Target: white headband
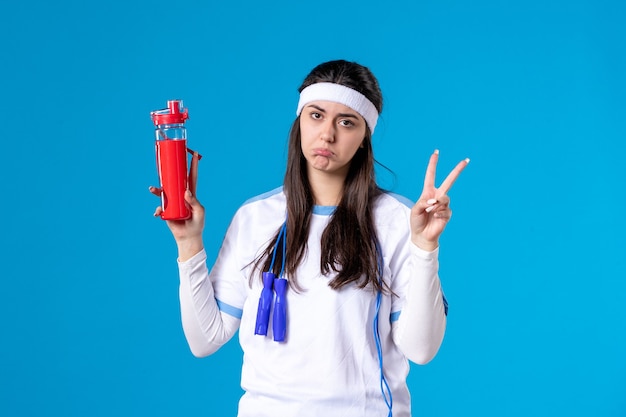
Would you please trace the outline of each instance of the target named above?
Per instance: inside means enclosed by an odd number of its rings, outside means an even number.
[[[297,115],[299,115],[305,105],[313,101],[321,100],[335,102],[342,104],[351,108],[361,115],[365,120],[373,135],[378,117],[378,111],[371,101],[362,94],[355,90],[339,84],[324,82],[310,85],[301,91],[297,109]]]

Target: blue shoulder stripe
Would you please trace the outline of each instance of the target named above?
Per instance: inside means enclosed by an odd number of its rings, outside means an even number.
[[[387,194],[396,199],[396,200],[404,205],[409,208],[412,208],[415,203],[406,197],[402,196],[402,195],[390,192],[386,192],[386,194]]]
[[[283,188],[282,186],[281,186],[274,189],[249,199],[244,202],[243,205],[245,205],[261,200],[268,198],[281,192],[282,192]]]
[[[398,320],[401,313],[401,311],[396,311],[398,312],[392,312],[390,315],[390,322],[394,322]]]
[[[241,319],[243,311],[242,309],[233,306],[216,299],[216,300],[219,310],[238,319]]]
[[[398,320],[401,313],[401,310],[396,312],[392,312],[390,315],[390,322],[394,322]],[[445,296],[446,295],[442,295],[444,307],[444,312],[447,317],[448,314],[448,302]]]

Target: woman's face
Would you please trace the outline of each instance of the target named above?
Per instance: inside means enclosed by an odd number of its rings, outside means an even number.
[[[356,111],[342,104],[322,100],[309,103],[303,108],[300,118],[301,144],[303,154],[307,162],[308,169],[345,177],[348,172],[351,160],[357,151],[362,145],[366,131],[366,122]]]

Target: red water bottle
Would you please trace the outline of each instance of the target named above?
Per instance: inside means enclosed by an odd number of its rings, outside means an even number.
[[[165,220],[184,220],[190,218],[191,213],[184,200],[184,194],[188,186],[187,134],[184,123],[188,118],[188,110],[184,108],[182,100],[172,100],[167,102],[167,108],[151,112],[151,118],[155,125],[156,140],[155,144],[156,150],[156,159],[161,188],[162,209],[161,218]]]

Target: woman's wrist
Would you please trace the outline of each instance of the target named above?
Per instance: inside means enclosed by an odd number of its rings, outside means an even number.
[[[430,252],[438,248],[439,244],[438,240],[434,241],[427,240],[423,238],[424,237],[417,235],[419,236],[413,236],[411,240],[414,245],[421,249],[425,251]]]
[[[183,262],[189,259],[204,249],[203,242],[201,237],[193,237],[195,238],[182,239],[176,241],[178,249],[178,258],[179,262]]]

